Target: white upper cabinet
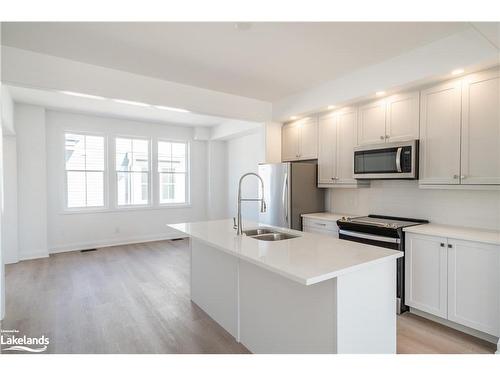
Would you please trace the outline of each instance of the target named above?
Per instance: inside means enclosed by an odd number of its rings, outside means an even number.
[[[498,70],[494,70],[471,75],[464,78],[462,88],[462,132],[461,155],[461,184],[500,184],[500,75]]]
[[[469,75],[457,80],[447,82],[425,90],[421,92],[420,137],[420,185],[500,185],[500,74],[498,68]]]
[[[318,184],[329,184],[333,183],[337,174],[337,129],[338,115],[329,113],[331,114],[318,117],[318,132],[319,136],[318,145]]]
[[[318,128],[317,117],[313,116],[290,123],[286,124],[282,127],[282,161],[288,161],[301,160],[316,159],[318,154]]]
[[[358,181],[353,178],[354,168],[354,146],[356,145],[357,135],[357,113],[356,108],[352,107],[342,109],[338,113],[338,123],[337,127],[338,131],[337,152],[337,173],[335,183],[340,184],[356,184]]]
[[[419,138],[419,92],[411,92],[394,95],[386,99],[386,127],[385,134],[387,142],[404,141],[411,140]]]
[[[353,178],[353,150],[357,140],[357,109],[354,107],[347,107],[334,112],[320,116],[318,120],[319,132],[318,173],[318,184],[323,187],[351,187],[366,186],[370,183],[364,181],[359,182]]]
[[[458,184],[460,180],[460,133],[461,111],[461,80],[455,80],[421,91],[420,156],[420,184]]]
[[[385,130],[386,122],[386,105],[384,100],[377,101],[366,104],[359,107],[358,140],[358,144],[360,145],[384,143],[386,134]]]
[[[300,134],[299,139],[300,139],[299,146],[299,157],[301,160],[310,159],[317,159],[318,155],[318,122],[317,117],[313,117],[307,118],[300,122],[299,129]]]
[[[294,160],[298,159],[299,155],[299,126],[298,122],[294,122],[284,125],[282,128],[282,160],[285,161]]]
[[[375,144],[388,142],[405,141],[419,138],[419,92],[409,92],[395,95],[379,100],[365,104],[359,107],[358,140],[358,145]]]

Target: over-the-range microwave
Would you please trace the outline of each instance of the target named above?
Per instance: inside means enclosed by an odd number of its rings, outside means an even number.
[[[354,177],[357,179],[418,179],[418,154],[419,140],[412,140],[405,142],[400,142],[386,143],[378,145],[371,145],[359,146],[354,148]]]

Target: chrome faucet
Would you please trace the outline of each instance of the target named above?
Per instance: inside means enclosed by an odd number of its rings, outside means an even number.
[[[260,212],[265,213],[267,208],[264,198],[264,183],[262,179],[258,174],[250,172],[242,175],[239,181],[238,194],[238,206],[237,221],[233,218],[234,225],[233,228],[237,230],[238,236],[243,234],[242,224],[241,209],[241,201],[261,201],[260,208]],[[241,188],[242,182],[244,178],[251,175],[256,176],[260,180],[262,193],[262,198],[241,198]]]

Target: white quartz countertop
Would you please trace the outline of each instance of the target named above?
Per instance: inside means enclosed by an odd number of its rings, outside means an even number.
[[[343,217],[352,217],[357,215],[345,214],[343,214],[327,212],[319,212],[317,213],[312,213],[304,214],[300,215],[304,218],[307,218],[320,220],[331,221],[335,222]]]
[[[375,263],[392,260],[403,256],[402,252],[335,238],[329,236],[286,229],[270,227],[279,231],[298,235],[301,237],[278,241],[264,241],[245,236],[238,236],[233,228],[232,220],[222,220],[174,224],[168,226],[229,254],[233,255],[256,265],[305,285],[310,285],[356,271]],[[243,230],[270,226],[244,221]]]
[[[500,232],[498,231],[464,227],[433,224],[425,224],[409,227],[403,229],[405,232],[419,234],[442,237],[465,240],[473,241],[497,245],[500,245]]]

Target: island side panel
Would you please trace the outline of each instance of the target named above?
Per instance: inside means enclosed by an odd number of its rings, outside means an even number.
[[[195,303],[235,338],[239,340],[238,327],[238,259],[219,250],[215,249],[196,239],[190,237],[191,259],[191,300]]]
[[[367,266],[358,271],[337,277],[337,341],[338,353],[356,353],[360,354],[383,353],[396,353],[396,259],[390,260]]]
[[[336,353],[336,339],[335,325],[336,319],[334,302],[335,300],[336,280],[332,279],[310,286],[306,286],[273,273],[244,261],[240,260],[239,274],[240,278],[240,342],[254,353]]]

